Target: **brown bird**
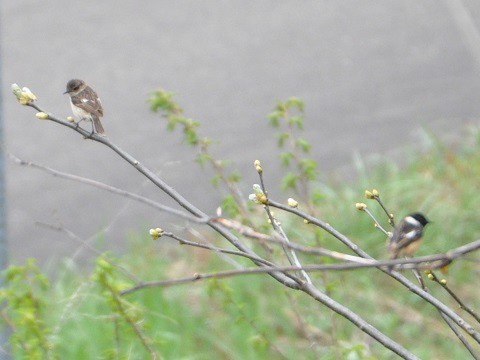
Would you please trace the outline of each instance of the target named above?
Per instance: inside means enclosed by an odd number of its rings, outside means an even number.
[[[76,79],[72,79],[67,84],[65,94],[69,94],[70,98],[71,106],[74,115],[79,118],[80,121],[88,121],[92,122],[92,130],[91,134],[96,133],[103,135],[104,133],[104,129],[99,119],[103,116],[103,110],[101,102],[95,91],[82,80]]]

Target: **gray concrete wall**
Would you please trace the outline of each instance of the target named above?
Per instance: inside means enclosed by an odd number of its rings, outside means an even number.
[[[466,40],[462,21],[444,1],[433,0],[287,1],[110,1],[2,1],[1,38],[7,149],[20,157],[64,171],[92,178],[172,204],[109,150],[57,125],[35,119],[33,110],[18,105],[7,89],[13,82],[30,87],[37,95],[41,106],[61,116],[71,115],[68,98],[62,94],[67,81],[75,77],[86,79],[101,96],[105,111],[104,126],[111,139],[157,171],[167,181],[206,211],[213,213],[219,198],[211,195],[209,180],[211,175],[194,164],[195,153],[180,143],[180,135],[168,133],[159,116],[150,112],[145,101],[150,91],[158,87],[174,91],[187,114],[202,122],[201,134],[221,140],[214,149],[219,158],[233,159],[244,175],[246,195],[257,178],[251,163],[257,158],[262,160],[269,184],[274,185],[282,175],[276,159],[276,146],[264,117],[278,100],[294,95],[305,99],[307,120],[305,137],[313,144],[313,155],[322,171],[328,172],[350,164],[354,151],[364,156],[377,153],[389,155],[420,144],[419,130],[423,125],[439,136],[458,135],[467,122],[477,122],[480,106],[480,83],[472,43]],[[75,254],[79,245],[65,236],[35,225],[36,221],[61,224],[86,239],[105,228],[103,242],[114,248],[123,243],[129,232],[137,233],[168,222],[168,218],[117,196],[9,163],[7,177],[9,239],[13,258],[20,260],[32,256],[46,259]],[[463,3],[473,24],[478,24],[479,6],[472,0]]]

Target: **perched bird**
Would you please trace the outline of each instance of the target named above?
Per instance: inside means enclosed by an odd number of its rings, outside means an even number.
[[[72,79],[67,84],[65,94],[69,94],[71,103],[71,107],[74,114],[77,117],[82,121],[88,121],[92,122],[92,134],[95,132],[99,134],[104,134],[104,129],[99,119],[103,116],[103,110],[101,102],[95,91],[82,80],[76,79]]]
[[[401,222],[396,225],[388,242],[388,247],[392,254],[391,259],[395,259],[401,256],[411,257],[415,251],[417,251],[422,241],[422,237],[425,226],[430,222],[422,213],[413,213],[406,216]]]

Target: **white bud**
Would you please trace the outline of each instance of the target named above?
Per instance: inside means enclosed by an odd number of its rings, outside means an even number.
[[[38,98],[33,93],[28,87],[23,87],[22,90],[24,95],[30,99],[30,100],[34,101]]]
[[[258,184],[254,184],[253,186],[253,190],[255,194],[261,195],[264,194],[264,193],[260,185]]]
[[[49,115],[47,113],[43,112],[38,112],[37,114],[36,112],[36,117],[39,119],[44,120],[48,119]]]
[[[291,198],[290,199],[289,197],[287,201],[289,206],[293,208],[297,208],[298,207],[298,203],[295,199]]]

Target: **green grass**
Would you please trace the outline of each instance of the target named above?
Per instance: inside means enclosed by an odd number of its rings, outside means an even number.
[[[126,296],[132,316],[136,317],[144,334],[165,359],[266,359],[286,357],[308,359],[366,359],[370,358],[387,359],[396,357],[347,321],[305,295],[285,288],[266,275],[254,275],[215,281],[206,281],[166,288],[147,289]],[[419,255],[442,252],[480,238],[480,226],[478,208],[480,201],[480,136],[474,131],[462,147],[451,150],[434,141],[428,153],[413,156],[409,164],[401,168],[392,163],[387,163],[365,171],[354,185],[329,184],[323,200],[317,210],[320,217],[348,236],[374,257],[387,258],[384,236],[374,228],[369,217],[355,209],[355,202],[366,202],[374,214],[387,226],[385,217],[376,203],[363,198],[364,189],[378,188],[386,205],[398,218],[416,210],[424,212],[434,222],[428,229]],[[113,310],[108,296],[99,284],[92,281],[92,274],[66,263],[58,270],[56,279],[40,298],[45,300],[45,308],[41,319],[55,336],[51,339],[59,359],[141,359],[150,357],[129,325]],[[332,297],[350,308],[421,358],[468,358],[468,354],[444,323],[435,309],[379,271],[371,269],[312,275],[315,283]],[[230,269],[229,265],[208,251],[173,245],[162,237],[156,242],[140,236],[132,239],[130,252],[118,256],[115,261],[143,280],[168,279],[191,275],[196,272],[209,272]],[[445,277],[452,288],[474,309],[479,309],[477,277],[479,267],[475,262],[463,260],[451,264]],[[331,237],[299,219],[276,212],[293,241],[347,252],[345,248]],[[434,283],[428,282],[431,293],[456,310],[454,302]],[[302,256],[302,263],[320,263],[329,259]],[[111,283],[127,282],[126,278],[115,272]],[[225,246],[221,239],[213,239],[218,246]],[[278,250],[273,256],[280,258],[283,254]],[[236,259],[242,264],[249,265],[248,261]],[[301,315],[302,323],[297,320],[297,312]],[[471,324],[474,320],[462,313]],[[257,219],[265,219],[260,211]],[[478,255],[470,255],[469,259],[477,259]]]

